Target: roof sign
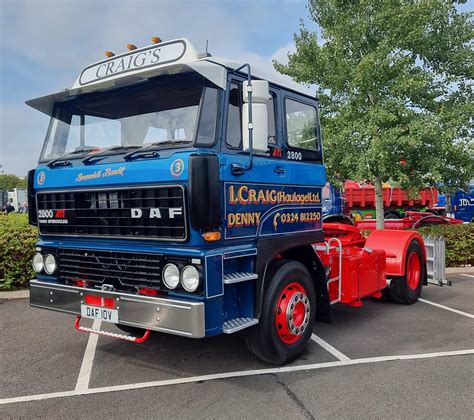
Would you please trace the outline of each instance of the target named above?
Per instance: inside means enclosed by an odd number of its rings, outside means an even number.
[[[189,46],[192,51],[188,51],[193,55],[196,54],[194,48],[184,40],[180,39],[135,50],[90,65],[84,69],[75,84],[78,87],[113,78],[119,77],[128,73],[140,71],[152,67],[158,67],[170,63],[176,62],[183,58]]]

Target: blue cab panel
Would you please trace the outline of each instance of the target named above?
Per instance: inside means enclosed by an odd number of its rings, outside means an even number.
[[[33,186],[37,198],[40,238],[37,247],[53,250],[75,250],[92,253],[123,253],[130,255],[157,255],[164,263],[175,263],[181,269],[188,264],[199,267],[203,282],[202,287],[191,293],[180,287],[165,291],[170,297],[205,303],[205,329],[208,336],[222,333],[226,322],[236,318],[251,318],[256,316],[256,291],[258,279],[257,255],[260,241],[287,238],[296,238],[303,234],[322,233],[323,199],[323,188],[326,183],[326,173],[322,160],[319,121],[314,128],[315,150],[306,151],[289,144],[285,128],[288,121],[285,111],[288,101],[304,102],[317,113],[317,100],[271,85],[275,127],[268,153],[254,153],[251,163],[252,169],[235,172],[232,167],[248,168],[251,156],[239,145],[229,145],[229,112],[233,85],[240,85],[245,78],[237,75],[229,78],[227,88],[217,92],[216,99],[218,106],[215,127],[215,140],[204,147],[194,143],[157,150],[155,155],[128,160],[119,154],[109,156],[101,155],[87,163],[80,159],[71,158],[68,164],[55,167],[47,162],[41,163],[34,172]],[[210,202],[203,205],[219,208],[220,225],[209,230],[220,231],[221,238],[211,242],[204,239],[205,226],[196,227],[190,195],[192,185],[190,165],[192,156],[217,156],[218,164],[218,185],[220,202]],[[177,216],[182,216],[184,233],[179,239],[170,234],[164,240],[160,232],[181,228],[177,223]],[[170,196],[169,192],[160,197],[161,189],[177,186],[182,190],[182,197]],[[140,233],[144,229],[157,230],[156,236],[145,237]],[[149,188],[151,196],[145,194],[133,195],[134,190]],[[38,275],[44,281],[59,281],[54,276]],[[157,218],[167,219],[166,227],[154,223]],[[85,216],[78,213],[79,208],[90,211],[93,216]],[[160,200],[166,201],[168,206],[159,206]],[[128,235],[118,234],[123,227]],[[87,217],[92,220],[89,225],[84,224]]]

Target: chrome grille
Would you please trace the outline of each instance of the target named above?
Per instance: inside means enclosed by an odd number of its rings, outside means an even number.
[[[184,241],[187,235],[186,228],[184,188],[179,185],[154,187],[118,189],[90,190],[59,192],[37,192],[38,224],[41,235],[56,235],[108,237],[126,237]],[[139,210],[143,214],[137,217]]]

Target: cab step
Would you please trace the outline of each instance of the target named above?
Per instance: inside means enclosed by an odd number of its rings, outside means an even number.
[[[122,334],[105,331],[93,329],[93,328],[84,327],[80,325],[81,316],[79,314],[75,321],[75,329],[81,332],[90,333],[109,337],[137,343],[142,343],[146,341],[150,335],[150,330],[145,330],[143,337],[137,337],[129,335]]]
[[[252,318],[242,317],[238,317],[240,318],[235,318],[224,322],[223,327],[223,333],[227,334],[231,334],[249,327],[258,324],[258,319]]]
[[[254,273],[250,272],[233,272],[224,275],[224,284],[232,284],[240,282],[248,281],[257,279],[258,275]]]

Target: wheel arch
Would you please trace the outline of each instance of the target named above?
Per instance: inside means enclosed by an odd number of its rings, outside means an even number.
[[[416,241],[420,246],[423,257],[423,262],[426,268],[426,251],[423,239],[419,233],[415,231],[389,230],[373,230],[367,239],[365,246],[367,248],[382,250],[386,251],[386,270],[387,276],[404,276],[405,272],[407,257],[407,251],[412,241]],[[426,278],[422,280],[426,284]],[[426,276],[426,269],[425,270],[425,278]]]
[[[259,296],[257,311],[258,315],[260,315],[265,288],[266,290],[273,274],[283,264],[288,260],[299,262],[305,266],[312,277],[315,288],[316,296],[316,320],[326,322],[331,322],[331,307],[327,287],[325,269],[317,254],[314,250],[311,244],[306,244],[289,248],[283,251],[270,260],[266,263],[261,286],[261,292]]]

